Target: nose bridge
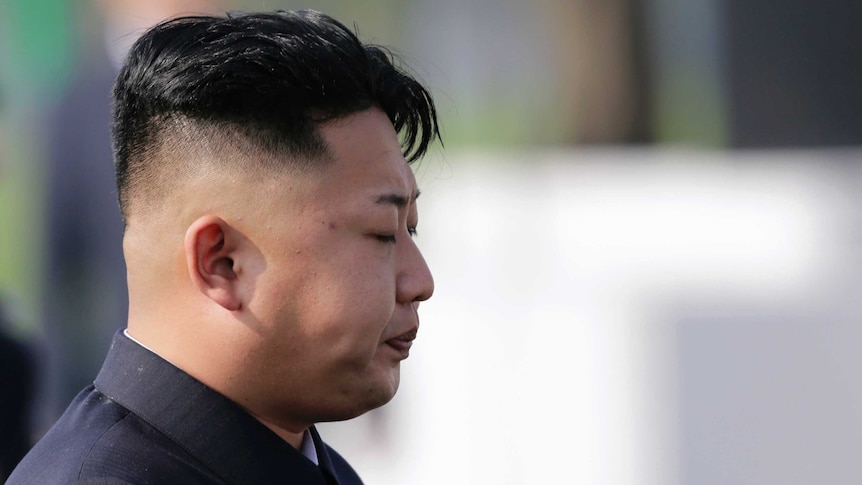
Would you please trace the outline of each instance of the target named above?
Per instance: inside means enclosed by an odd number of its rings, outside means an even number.
[[[397,298],[399,302],[408,303],[427,300],[434,292],[434,283],[430,270],[424,258],[414,240],[408,238],[399,252],[398,271],[396,282],[397,286]]]

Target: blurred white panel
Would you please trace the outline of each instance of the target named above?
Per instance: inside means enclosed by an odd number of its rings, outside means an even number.
[[[681,449],[680,430],[700,429],[680,421],[679,403],[697,407],[700,401],[679,397],[680,361],[686,354],[677,347],[677,324],[693,315],[679,309],[714,311],[703,302],[779,308],[793,304],[802,308],[830,284],[847,255],[837,214],[846,200],[835,184],[836,172],[815,153],[729,154],[682,151],[579,151],[506,154],[451,154],[443,161],[427,161],[417,170],[421,188],[419,241],[438,283],[434,298],[421,306],[422,328],[412,356],[403,365],[402,390],[390,406],[352,422],[325,426],[325,436],[356,464],[369,484],[500,483],[564,483],[673,485],[699,473],[681,473],[700,465]]]

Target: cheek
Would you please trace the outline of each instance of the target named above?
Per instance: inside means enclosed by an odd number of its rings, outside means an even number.
[[[340,346],[350,342],[376,341],[389,321],[394,311],[396,291],[395,280],[394,247],[374,240],[341,227],[334,229],[327,227],[313,238],[313,244],[304,244],[297,250],[275,255],[267,263],[258,287],[260,310],[266,313],[270,324],[297,327],[293,329],[279,329],[291,333],[298,332],[301,339],[326,340],[332,345]]]
[[[338,347],[351,345],[360,346],[364,342],[376,342],[391,319],[395,306],[395,290],[394,277],[350,262],[331,261],[326,265],[322,265],[293,284],[281,281],[270,297],[277,309],[273,318],[278,326],[288,326],[279,330],[297,334],[297,338],[319,341],[323,344]]]
[[[350,295],[340,300],[334,301],[322,308],[316,320],[321,330],[334,345],[343,349],[347,352],[348,348],[356,348],[358,352],[368,352],[377,345],[392,317],[394,310],[393,298],[382,298],[379,293],[364,291],[355,291],[351,288]]]
[[[319,267],[320,273],[314,275],[322,287],[317,290],[329,297],[329,302],[335,306],[344,306],[359,312],[372,312],[387,309],[391,312],[395,299],[395,264],[393,256],[394,248],[390,245],[365,238],[357,237],[349,243],[339,247],[325,255]]]
[[[340,277],[337,288],[329,287],[331,298],[326,302],[318,300],[321,305],[316,305],[318,313],[314,319],[321,348],[331,349],[331,355],[337,359],[343,359],[352,366],[361,367],[367,366],[374,358],[377,353],[379,344],[395,311],[394,278],[366,273],[355,273]]]

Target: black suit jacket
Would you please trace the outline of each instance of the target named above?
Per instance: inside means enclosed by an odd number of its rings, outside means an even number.
[[[8,481],[7,485],[102,484],[229,484],[233,485],[292,484],[362,484],[361,480],[347,462],[323,442],[315,429],[311,429],[320,464],[316,465],[234,403],[118,332],[94,385],[82,390],[60,419],[17,467]]]

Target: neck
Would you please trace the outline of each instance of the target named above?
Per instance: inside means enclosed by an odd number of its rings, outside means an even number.
[[[190,342],[188,335],[180,335],[176,329],[168,334],[158,331],[151,325],[141,325],[130,317],[129,326],[126,330],[127,335],[141,345],[153,352],[211,388],[240,405],[256,419],[296,449],[301,449],[303,438],[308,426],[299,426],[289,429],[262,418],[249,411],[231,390],[231,385],[227,380],[218,378],[219,375],[232,375],[236,369],[236,362],[225,364],[228,366],[221,369],[213,368],[213,362],[210,357],[212,349],[219,347],[213,342],[207,342],[206,335],[213,335],[209,332],[197,332],[197,346],[180,345],[181,342]],[[205,367],[201,362],[208,362]],[[221,352],[226,356],[228,352]]]

